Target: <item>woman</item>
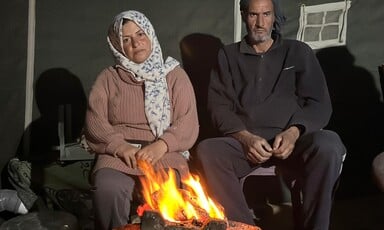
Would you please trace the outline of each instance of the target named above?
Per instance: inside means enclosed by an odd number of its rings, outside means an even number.
[[[107,40],[110,48],[116,60],[116,65],[108,67],[101,72],[91,90],[89,97],[89,105],[86,117],[86,137],[89,147],[97,154],[97,158],[92,176],[95,189],[94,194],[94,204],[96,223],[96,228],[105,229],[114,228],[128,224],[133,193],[138,177],[144,174],[137,166],[137,160],[143,160],[148,162],[156,168],[173,168],[182,176],[188,172],[187,158],[188,154],[187,150],[192,147],[198,136],[198,122],[195,97],[192,85],[187,75],[176,60],[170,57],[163,61],[161,48],[150,21],[142,13],[135,11],[126,11],[117,15],[109,29]]]

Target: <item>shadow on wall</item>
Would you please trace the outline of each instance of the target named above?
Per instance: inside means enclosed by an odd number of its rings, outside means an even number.
[[[78,77],[66,69],[62,68],[52,68],[43,72],[35,82],[35,98],[37,106],[40,112],[40,117],[33,121],[24,133],[18,148],[16,155],[19,159],[31,162],[32,166],[31,178],[32,184],[32,189],[38,194],[43,192],[41,187],[44,183],[43,167],[50,163],[57,161],[59,156],[59,151],[53,149],[59,145],[58,128],[59,106],[66,105],[71,107],[70,113],[65,115],[70,115],[71,124],[69,137],[72,137],[70,141],[67,137],[66,142],[72,142],[80,136],[84,123],[87,100],[82,84]]]
[[[317,52],[317,56],[325,74],[327,81],[333,106],[333,113],[328,128],[339,133],[347,148],[347,157],[344,163],[340,186],[338,191],[338,195],[343,198],[347,197],[365,195],[378,192],[372,180],[371,167],[373,159],[377,155],[383,150],[384,128],[383,104],[380,100],[380,94],[374,82],[373,76],[365,69],[354,64],[355,59],[346,47],[342,46],[323,49]]]
[[[191,149],[191,158],[189,162],[191,171],[197,174],[201,174],[199,170],[201,167],[198,162],[194,152],[194,148],[200,141],[208,138],[217,136],[217,133],[213,127],[211,121],[207,108],[207,93],[211,70],[217,64],[217,55],[219,50],[223,45],[220,39],[211,35],[198,33],[194,33],[184,37],[179,44],[183,66],[190,79],[194,89],[196,97],[199,122],[199,135],[194,147]]]
[[[185,36],[180,43],[180,48],[183,67],[187,73],[191,81],[195,91],[197,101],[197,105],[200,127],[199,137],[197,143],[205,138],[217,136],[212,126],[209,115],[207,111],[207,93],[211,70],[217,64],[217,55],[219,50],[223,45],[220,39],[211,35],[195,33]]]

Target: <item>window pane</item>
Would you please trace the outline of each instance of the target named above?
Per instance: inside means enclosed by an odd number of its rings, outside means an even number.
[[[326,40],[337,39],[339,36],[339,26],[337,25],[329,25],[324,27],[321,36],[322,34],[322,40]]]
[[[335,11],[329,11],[326,13],[325,22],[326,23],[338,23],[339,21],[339,19],[343,11],[342,10],[339,10]]]
[[[319,25],[323,24],[323,20],[324,12],[320,12],[316,13],[308,13],[307,16],[307,25]]]
[[[319,39],[320,27],[306,27],[304,33],[304,41],[318,41]]]

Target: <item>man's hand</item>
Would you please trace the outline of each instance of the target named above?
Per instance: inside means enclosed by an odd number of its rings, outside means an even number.
[[[300,135],[300,130],[295,126],[291,126],[291,127],[277,135],[276,136],[273,145],[272,155],[280,159],[285,159],[289,157],[293,150],[295,146],[295,144]]]
[[[268,160],[272,155],[272,148],[267,141],[263,138],[259,136],[253,134],[245,130],[235,133],[231,134],[231,136],[238,140],[240,142],[241,142],[245,153],[248,160],[255,164],[259,164],[264,162]]]
[[[163,157],[166,152],[168,151],[168,147],[166,143],[162,140],[160,139],[146,146],[138,151],[137,151],[136,155],[136,159],[139,160],[143,160],[148,162],[153,165],[162,157]]]

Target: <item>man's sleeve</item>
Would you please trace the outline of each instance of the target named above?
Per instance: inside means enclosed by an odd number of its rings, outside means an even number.
[[[305,132],[315,131],[325,127],[329,121],[332,111],[332,107],[330,98],[324,74],[318,61],[315,55],[310,47],[304,44],[296,51],[296,54],[300,53],[302,55],[296,55],[295,58],[300,67],[297,73],[296,92],[299,99],[299,104],[300,108],[292,117],[289,123],[288,127],[297,124],[301,125],[305,127]]]
[[[216,68],[214,68],[211,74],[210,82],[208,90],[208,110],[211,115],[213,125],[217,128],[220,133],[224,135],[246,129],[246,128],[242,121],[235,112],[235,106],[238,101],[237,96],[233,87],[233,77],[229,69],[228,63],[228,59],[223,49],[220,49],[218,56],[218,63]]]

